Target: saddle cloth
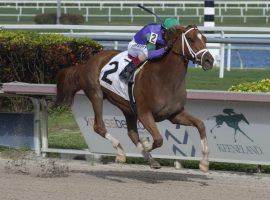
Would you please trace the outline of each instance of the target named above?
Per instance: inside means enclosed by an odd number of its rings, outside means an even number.
[[[125,51],[118,54],[114,57],[102,68],[99,79],[101,86],[102,86],[120,96],[126,100],[129,101],[128,88],[128,86],[123,82],[119,79],[119,75],[125,67],[132,60],[128,57],[128,53],[129,52]]]

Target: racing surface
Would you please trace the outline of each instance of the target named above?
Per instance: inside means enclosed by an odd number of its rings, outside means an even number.
[[[148,166],[136,165],[110,164],[100,164],[82,161],[37,159],[19,159],[15,160],[0,158],[0,200],[106,200],[104,199],[112,200],[136,200],[140,199],[147,200],[169,200],[173,199],[190,200],[225,200],[229,199],[246,200],[265,200],[270,198],[270,176],[263,174],[250,174],[210,171],[207,173],[203,173],[197,170],[191,170],[183,169],[177,170],[173,168],[165,167],[159,170],[152,170]]]

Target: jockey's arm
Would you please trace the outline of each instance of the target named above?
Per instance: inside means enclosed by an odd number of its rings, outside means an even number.
[[[148,35],[147,38],[147,45],[148,55],[148,59],[151,59],[149,60],[162,57],[166,52],[166,47],[161,48],[159,49],[155,49],[157,48],[157,44],[153,42],[151,42],[151,38],[150,37],[152,36]]]

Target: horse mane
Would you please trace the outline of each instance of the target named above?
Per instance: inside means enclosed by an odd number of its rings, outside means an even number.
[[[166,42],[168,46],[169,45],[171,47],[172,47],[174,42],[178,36],[178,29],[176,26],[175,28],[171,28],[167,30],[167,38]]]

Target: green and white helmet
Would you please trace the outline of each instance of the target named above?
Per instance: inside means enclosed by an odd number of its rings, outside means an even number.
[[[180,25],[179,21],[177,19],[173,18],[166,18],[161,25],[163,29],[164,28],[166,30],[173,28]]]

